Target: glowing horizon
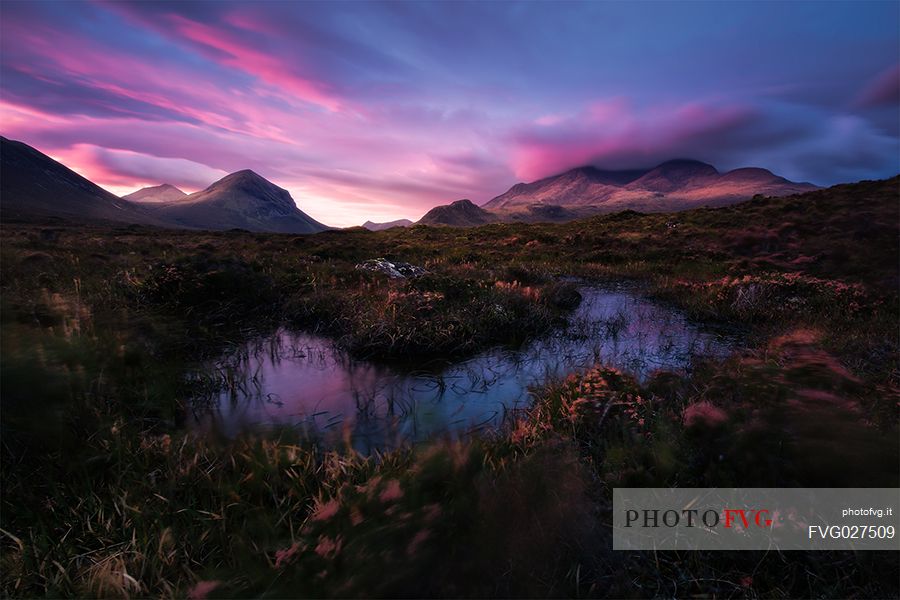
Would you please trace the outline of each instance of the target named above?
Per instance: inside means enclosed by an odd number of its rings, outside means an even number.
[[[758,165],[790,179],[823,185],[896,175],[900,169],[900,68],[898,58],[900,7],[897,3],[660,3],[649,16],[644,5],[627,3],[98,3],[2,3],[0,25],[0,133],[34,146],[119,196],[149,185],[172,184],[190,194],[233,171],[250,168],[291,193],[303,212],[334,227],[418,217],[434,206],[466,197],[481,204],[514,185],[590,163],[607,168],[648,167],[671,158],[695,158],[723,169]]]

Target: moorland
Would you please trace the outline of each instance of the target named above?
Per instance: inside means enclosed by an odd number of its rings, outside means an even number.
[[[878,552],[611,552],[609,520],[612,490],[616,486],[898,486],[898,178],[844,185],[780,198],[757,197],[734,206],[652,214],[624,211],[561,224],[494,223],[472,228],[417,226],[374,232],[359,228],[306,235],[161,229],[150,225],[90,224],[24,219],[3,222],[0,285],[2,296],[2,593],[6,596],[513,596],[896,597],[900,591],[896,556]],[[486,347],[518,344],[556,328],[571,308],[569,276],[596,282],[639,281],[646,295],[698,321],[740,329],[744,347],[724,358],[699,358],[685,372],[658,372],[645,381],[602,364],[534,388],[532,404],[495,431],[461,439],[441,439],[369,455],[321,445],[287,428],[254,429],[233,437],[192,432],[183,423],[199,382],[184,376],[189,368],[233,345],[281,327],[326,334],[352,355],[383,362],[430,356],[463,357]],[[424,267],[422,277],[395,279],[355,268],[362,261],[382,257]]]

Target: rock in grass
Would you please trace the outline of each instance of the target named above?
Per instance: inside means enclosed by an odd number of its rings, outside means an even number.
[[[389,261],[384,258],[377,258],[368,260],[356,265],[355,269],[381,273],[391,278],[398,279],[403,279],[419,277],[427,273],[424,268],[404,262],[395,262]]]

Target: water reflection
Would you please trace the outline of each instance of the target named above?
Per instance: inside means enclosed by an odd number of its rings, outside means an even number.
[[[529,387],[601,363],[612,365],[643,379],[657,369],[678,370],[688,367],[694,355],[719,356],[726,354],[734,341],[699,329],[674,310],[646,300],[627,288],[581,288],[584,299],[566,329],[517,349],[495,348],[460,362],[431,362],[410,370],[351,359],[324,337],[281,330],[273,336],[258,340],[220,360],[214,367],[218,380],[224,382],[223,390],[197,404],[197,426],[207,428],[215,427],[229,436],[251,426],[289,425],[333,443],[349,438],[356,450],[365,453],[446,433],[454,435],[498,426],[511,412],[529,403]]]

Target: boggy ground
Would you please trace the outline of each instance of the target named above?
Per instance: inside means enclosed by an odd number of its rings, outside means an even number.
[[[135,227],[76,227],[58,223],[4,223],[2,231],[2,482],[0,583],[5,596],[524,596],[897,597],[900,566],[892,553],[627,553],[610,551],[610,493],[615,486],[897,486],[898,184],[898,179],[838,187],[791,198],[758,199],[730,208],[648,215],[626,212],[560,225],[495,224],[474,229],[416,227],[375,233],[357,229],[304,236],[166,231]],[[699,318],[741,327],[749,349],[720,362],[700,361],[689,374],[658,373],[644,384],[602,366],[537,390],[534,406],[495,434],[461,442],[443,441],[366,458],[347,450],[327,451],[289,431],[248,434],[231,440],[194,437],[181,429],[186,399],[211,382],[184,379],[186,366],[283,323],[332,335],[352,353],[378,360],[468,354],[489,345],[518,342],[554,327],[572,306],[571,290],[558,276],[643,280],[653,294]],[[359,261],[382,256],[425,266],[430,275],[407,282],[353,269]]]

